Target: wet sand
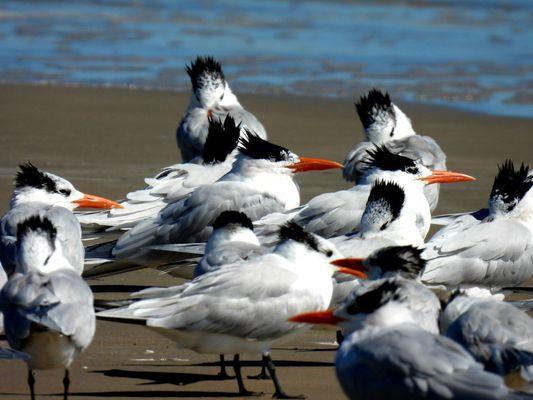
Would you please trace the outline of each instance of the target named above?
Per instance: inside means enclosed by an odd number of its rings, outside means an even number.
[[[80,190],[119,199],[128,191],[143,186],[142,177],[154,175],[161,167],[180,161],[173,134],[189,99],[187,95],[172,92],[134,91],[122,89],[48,87],[0,85],[0,132],[2,155],[0,162],[0,212],[5,212],[12,190],[12,180],[18,164],[28,160],[41,167],[71,180]],[[73,365],[71,375],[73,399],[110,398],[122,399],[137,398],[163,399],[172,398],[235,397],[237,383],[232,380],[220,381],[216,379],[218,357],[199,355],[189,351],[176,349],[171,342],[144,328],[99,321],[93,345]],[[533,120],[487,116],[431,106],[399,103],[403,110],[412,118],[416,130],[434,137],[448,155],[448,168],[470,174],[478,178],[477,182],[452,185],[443,188],[437,213],[475,209],[485,205],[497,164],[507,158],[533,163]],[[361,139],[361,129],[351,100],[316,100],[296,97],[240,96],[241,101],[263,121],[273,141],[290,148],[301,155],[316,156],[342,161],[348,150]],[[332,368],[334,357],[334,331],[317,330],[309,332],[297,340],[274,350],[273,357],[279,368],[280,379],[289,394],[305,393],[309,398],[343,398]],[[27,398],[26,369],[22,362],[0,361],[0,399]],[[298,177],[304,201],[319,193],[349,186],[337,172],[326,171]],[[140,271],[90,283],[103,286],[97,292],[109,290],[106,285],[168,285],[180,282],[152,271]],[[36,394],[60,395],[62,388],[60,371],[37,372]],[[274,390],[269,381],[245,380],[248,390],[263,391],[267,399]],[[259,357],[247,355],[243,358],[254,367],[244,368],[244,374],[257,374]]]

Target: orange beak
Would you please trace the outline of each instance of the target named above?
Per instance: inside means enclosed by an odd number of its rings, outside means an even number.
[[[366,273],[367,267],[363,264],[364,258],[344,258],[342,259],[337,259],[330,262],[330,264],[334,265],[338,267],[337,272],[343,273],[351,275],[356,276],[362,279],[366,279],[367,277]]]
[[[336,325],[346,319],[335,316],[333,310],[327,310],[325,311],[321,311],[305,313],[299,314],[288,319],[288,321],[293,322],[300,323],[321,324],[325,324]]]
[[[459,182],[474,181],[477,179],[468,175],[456,172],[449,171],[433,170],[431,175],[426,177],[418,178],[428,184],[443,183],[450,183]]]
[[[337,162],[321,159],[316,158],[300,157],[300,161],[289,166],[289,168],[296,172],[315,171],[331,169],[342,169],[343,165]]]
[[[104,209],[119,208],[123,208],[123,206],[116,202],[105,198],[93,195],[88,194],[84,194],[84,197],[78,200],[75,200],[74,203],[76,203],[78,207],[85,208],[95,208]]]

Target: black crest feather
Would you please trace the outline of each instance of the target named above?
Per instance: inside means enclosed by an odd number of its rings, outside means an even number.
[[[240,153],[254,159],[266,159],[272,161],[281,161],[288,160],[290,152],[287,148],[274,144],[262,139],[256,134],[246,129],[245,128],[246,137],[241,137],[239,148]]]
[[[419,275],[426,265],[426,261],[420,256],[423,250],[409,245],[405,246],[391,246],[378,250],[370,255],[368,258],[368,262],[372,265],[380,267],[383,272],[400,272],[405,278],[414,279]]]
[[[209,117],[209,129],[202,153],[202,156],[204,164],[217,163],[225,161],[228,155],[237,147],[240,135],[241,124],[236,124],[234,119],[231,116],[227,115],[223,124],[220,119]]]
[[[289,221],[280,227],[279,233],[279,237],[280,241],[291,240],[302,243],[306,245],[310,248],[316,251],[320,251],[318,242],[315,237],[311,234],[307,232],[299,225],[293,221]]]
[[[394,278],[390,278],[383,281],[380,285],[347,300],[347,304],[346,311],[351,315],[362,313],[369,314],[380,308],[383,305],[390,301],[396,300],[400,298],[401,287]]]
[[[218,229],[226,226],[232,224],[238,225],[253,231],[253,226],[252,222],[249,217],[245,214],[241,212],[230,210],[232,211],[225,211],[220,214],[215,221],[213,227],[214,229]]]
[[[372,149],[367,150],[367,158],[362,161],[366,166],[366,168],[377,168],[386,171],[402,171],[415,174],[419,172],[416,161],[409,158],[392,152],[384,145],[377,145]]]
[[[378,204],[387,209],[392,215],[392,220],[396,219],[399,215],[402,209],[405,199],[405,194],[402,188],[397,183],[380,180],[377,180],[372,187],[367,202],[367,206]]]
[[[533,185],[533,177],[529,176],[529,167],[523,163],[521,164],[520,168],[516,169],[512,160],[508,159],[500,166],[492,187],[490,197],[493,198],[500,196],[505,204],[507,205],[507,211],[511,211],[516,205],[530,189]]]
[[[225,76],[222,69],[221,64],[217,61],[211,56],[198,56],[195,61],[191,62],[191,64],[186,66],[186,71],[190,78],[194,89],[195,89],[199,86],[201,78],[206,75],[210,75],[215,79],[225,80]]]
[[[47,174],[35,167],[32,163],[28,161],[26,163],[19,165],[19,170],[16,174],[14,182],[15,187],[18,188],[26,187],[43,188],[50,192],[54,192],[57,191],[56,183]]]
[[[53,244],[57,234],[57,230],[49,219],[45,217],[41,218],[39,215],[34,215],[17,225],[17,241],[20,241],[22,237],[26,235],[30,232],[40,231],[46,233],[53,247]]]
[[[367,94],[360,97],[359,101],[355,103],[356,110],[364,128],[367,128],[374,123],[378,114],[383,113],[388,113],[394,116],[394,113],[390,97],[388,93],[377,89],[372,89]]]

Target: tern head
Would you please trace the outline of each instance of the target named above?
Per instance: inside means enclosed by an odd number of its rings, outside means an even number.
[[[68,267],[68,263],[63,255],[60,243],[57,239],[57,230],[50,220],[45,217],[43,219],[38,215],[34,215],[25,220],[17,226],[17,231],[16,254],[15,260],[16,264],[16,272],[24,273],[30,271],[38,271],[42,273],[47,273],[62,268]]]
[[[365,210],[361,218],[360,229],[361,232],[376,232],[383,231],[389,227],[392,223],[398,219],[402,210],[405,200],[405,192],[397,183],[378,180],[372,186],[366,205]]]
[[[426,262],[421,256],[423,250],[410,245],[404,246],[391,246],[379,249],[370,254],[367,258],[349,258],[334,262],[335,265],[344,266],[346,262],[351,268],[359,270],[367,275],[369,279],[377,279],[386,278],[398,275],[404,278],[414,280],[418,278],[424,269]]]
[[[25,202],[41,202],[49,205],[60,206],[72,210],[78,207],[89,208],[100,208],[104,209],[119,208],[122,206],[114,201],[97,196],[82,193],[75,188],[70,182],[65,179],[50,173],[42,171],[29,162],[20,165],[14,181],[15,189],[13,196],[11,200],[11,205],[18,204]]]
[[[211,250],[227,243],[243,242],[255,245],[260,246],[259,240],[253,231],[253,224],[249,217],[244,213],[236,211],[224,211],[216,219],[213,226],[213,231],[206,244],[206,253]]]
[[[414,160],[391,151],[384,145],[376,145],[373,149],[367,150],[367,156],[363,163],[366,164],[366,178],[371,181],[377,177],[387,178],[403,184],[411,184],[415,183],[421,187],[425,185],[439,183],[451,183],[476,180],[473,177],[460,173],[449,171],[431,170],[423,165],[419,160]]]
[[[234,119],[228,114],[223,122],[219,119],[213,117],[209,117],[209,125],[207,138],[203,148],[202,154],[203,164],[216,164],[224,162],[233,151],[237,148],[240,135],[241,124],[236,124]]]
[[[355,103],[356,110],[363,126],[364,132],[367,140],[377,144],[384,143],[391,140],[401,139],[415,134],[409,119],[391,100],[389,94],[376,89],[371,89],[367,94],[360,97],[359,101]]]
[[[515,168],[514,163],[510,160],[506,160],[499,168],[498,172],[494,180],[489,200],[489,208],[492,215],[501,215],[510,214],[515,215],[530,214],[532,207],[529,203],[532,202],[531,195],[527,195],[533,185],[533,177],[529,172],[529,167],[522,163],[519,168]]]
[[[193,94],[202,108],[209,109],[214,107],[223,100],[227,90],[229,89],[220,63],[211,56],[198,56],[190,65],[186,66],[186,71],[191,80]]]
[[[342,164],[332,161],[315,158],[301,157],[284,147],[268,142],[249,130],[245,129],[245,136],[240,138],[240,143],[239,150],[240,154],[248,160],[252,160],[255,167],[268,169],[273,171],[278,170],[297,172],[332,169],[343,169]]]
[[[337,261],[342,260],[337,258],[341,256],[333,243],[312,233],[306,232],[300,225],[290,220],[279,228],[279,243],[274,250],[274,252],[281,255],[290,261],[311,267],[321,263],[328,266],[332,273],[336,272],[340,272],[360,277],[367,277],[356,269],[348,267],[341,267],[335,264],[333,260]]]
[[[397,276],[389,278],[363,282],[360,286],[353,290],[341,306],[335,309],[324,311],[307,313],[298,315],[288,319],[293,322],[321,324],[332,324],[343,328],[347,334],[369,325],[381,327],[392,326],[397,324],[414,322],[415,318],[408,305],[408,299],[404,288],[412,282]]]

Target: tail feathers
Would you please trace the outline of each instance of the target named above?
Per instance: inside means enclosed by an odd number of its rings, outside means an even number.
[[[128,306],[135,301],[135,299],[115,300],[111,300],[95,299],[94,302],[94,307],[97,312],[102,311],[109,310],[117,308],[124,307]]]
[[[19,351],[13,349],[5,348],[0,348],[0,360],[20,360],[29,361],[31,358],[29,354]]]
[[[487,369],[501,375],[505,375],[521,369],[524,367],[528,367],[533,365],[533,352],[509,347],[507,348],[500,348],[494,349],[492,353],[493,355],[487,366]]]
[[[126,307],[121,307],[98,312],[96,314],[97,319],[117,322],[131,324],[142,325],[146,325],[146,319],[133,315],[133,310],[131,310]]]
[[[431,224],[436,225],[448,225],[456,221],[457,219],[468,215],[478,220],[482,220],[486,218],[489,214],[489,209],[480,209],[480,210],[473,212],[452,213],[439,215],[432,217]]]
[[[205,243],[188,243],[184,244],[176,244],[156,245],[144,247],[154,252],[171,253],[176,253],[181,255],[186,259],[189,254],[191,258],[198,256],[203,256],[205,252]]]
[[[107,260],[99,259],[101,260],[86,260],[82,277],[87,278],[98,278],[115,275],[139,269],[144,268],[144,266],[127,260],[122,261],[118,260],[112,261],[114,260],[105,261]],[[91,261],[95,261],[93,265]]]
[[[87,247],[85,253],[85,258],[86,262],[90,260],[97,260],[99,259],[108,261],[116,259],[112,252],[118,240],[112,240],[106,242],[93,245]]]

